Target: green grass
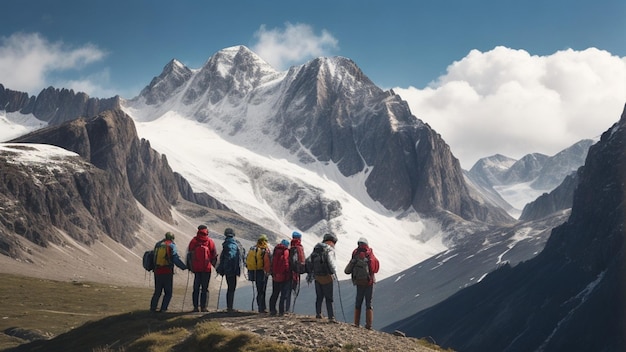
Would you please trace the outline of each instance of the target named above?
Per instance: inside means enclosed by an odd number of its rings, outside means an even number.
[[[268,342],[251,333],[222,329],[219,324],[184,313],[152,313],[147,310],[152,293],[152,287],[124,287],[97,283],[77,282],[64,282],[0,274],[0,332],[10,328],[18,328],[54,337],[50,340],[29,342],[0,333],[0,350],[49,351],[55,350],[104,352],[163,351],[205,351],[209,346],[212,351],[298,351],[292,346]],[[175,288],[174,295],[170,308],[182,307],[183,288]]]

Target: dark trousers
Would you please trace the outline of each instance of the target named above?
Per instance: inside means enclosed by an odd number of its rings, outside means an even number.
[[[373,293],[373,285],[369,286],[363,286],[357,285],[356,299],[356,303],[355,308],[357,309],[361,309],[362,304],[364,299],[365,301],[365,305],[366,309],[373,309],[372,303]]]
[[[323,285],[316,281],[315,280],[316,300],[316,315],[321,316],[322,307],[322,303],[325,299],[326,303],[326,307],[328,316],[329,319],[334,318],[333,295],[333,282]]]
[[[272,294],[269,301],[270,307],[270,311],[272,314],[276,314],[276,303],[280,295],[279,307],[278,310],[279,314],[283,314],[285,311],[285,307],[286,305],[288,292],[291,290],[291,280],[288,281],[280,282],[273,281]]]
[[[227,298],[227,309],[229,310],[233,310],[234,296],[237,284],[237,276],[235,275],[226,275],[227,289],[226,300]]]
[[[263,312],[267,310],[266,301],[266,289],[267,279],[263,270],[256,270],[252,272],[254,276],[257,293],[256,299],[258,307],[259,312]]]
[[[161,311],[167,311],[170,301],[172,297],[173,289],[173,274],[154,274],[154,278],[155,286],[153,295],[151,300],[150,307],[150,311],[156,311],[160,297],[162,292],[164,292],[164,295],[161,306]]]
[[[203,308],[207,308],[208,290],[211,272],[199,272],[194,274],[194,279],[192,297],[192,303],[195,309],[199,307]]]

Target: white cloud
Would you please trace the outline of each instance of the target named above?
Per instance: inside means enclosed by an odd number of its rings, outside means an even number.
[[[97,82],[88,77],[70,81],[54,82],[51,76],[60,71],[79,70],[90,64],[100,61],[106,56],[105,52],[94,45],[88,44],[76,48],[68,47],[61,42],[50,42],[37,33],[15,33],[8,37],[0,37],[0,72],[1,82],[5,87],[15,90],[28,92],[32,94],[37,93],[42,89],[51,85],[85,92],[89,95],[104,91]],[[100,79],[104,77],[108,79],[108,73],[97,74]],[[85,90],[84,87],[90,87],[90,90]]]
[[[593,138],[598,136],[618,120],[626,102],[626,59],[612,55],[608,52],[592,48],[583,51],[565,50],[546,56],[534,56],[523,50],[515,50],[503,47],[497,47],[487,52],[472,50],[466,57],[448,66],[446,74],[440,77],[427,88],[394,88],[408,103],[414,115],[426,122],[441,134],[465,169],[469,169],[480,158],[498,153],[517,158],[529,153],[536,152],[552,155],[584,138]]]
[[[259,29],[254,36],[258,39],[258,43],[251,49],[269,63],[276,69],[283,70],[294,64],[299,64],[313,57],[328,56],[328,52],[338,48],[338,41],[328,31],[324,30],[318,35],[315,34],[311,26],[304,24],[296,24],[286,23],[284,30],[278,29],[267,29],[263,24]]]

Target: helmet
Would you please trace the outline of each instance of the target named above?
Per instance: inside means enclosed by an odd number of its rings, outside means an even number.
[[[165,235],[165,239],[169,240],[173,240],[175,239],[175,235],[173,233],[169,232],[168,231]]]
[[[337,243],[338,239],[337,236],[331,233],[328,233],[324,235],[323,239],[324,243],[326,241],[332,241],[333,243]]]
[[[362,237],[358,239],[357,244],[363,244],[368,245],[368,241],[367,240],[365,237]]]
[[[235,235],[235,234],[232,228],[226,228],[224,231],[224,235],[227,237],[234,237]]]
[[[302,237],[301,233],[297,232],[298,231],[293,231],[292,236],[292,238],[300,238]]]

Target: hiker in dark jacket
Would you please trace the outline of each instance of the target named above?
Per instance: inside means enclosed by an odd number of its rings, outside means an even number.
[[[168,308],[173,292],[173,285],[174,265],[178,266],[181,270],[186,270],[187,268],[178,255],[177,248],[174,242],[175,236],[171,232],[167,232],[164,239],[155,244],[155,261],[156,265],[154,271],[154,279],[155,285],[153,295],[151,299],[150,308],[150,312],[158,312],[157,307],[161,294],[164,293],[163,299],[161,303],[161,307],[160,312],[167,312]],[[156,258],[159,252],[157,249],[160,247],[163,248],[165,256],[161,258]]]
[[[220,254],[220,259],[216,270],[218,274],[226,277],[227,287],[227,312],[233,312],[234,296],[237,284],[237,279],[241,273],[241,263],[244,257],[243,250],[240,244],[235,239],[235,232],[230,228],[226,228],[224,232],[225,239],[222,245],[222,251]]]
[[[334,316],[333,293],[333,282],[336,275],[336,260],[334,247],[338,239],[335,234],[324,234],[323,241],[315,246],[312,254],[307,259],[307,282],[309,283],[315,280],[316,300],[316,318],[321,319],[322,304],[325,299],[328,318],[329,322],[337,322]],[[315,252],[326,253],[324,263],[318,266],[317,261],[313,259]]]
[[[357,248],[352,252],[352,256],[344,271],[347,274],[351,274],[353,283],[357,288],[354,316],[354,325],[358,328],[360,324],[361,306],[365,298],[366,316],[366,323],[365,328],[372,329],[373,313],[373,307],[372,303],[373,293],[373,288],[375,281],[375,275],[379,270],[379,261],[375,256],[372,249],[368,246],[368,242],[366,238],[360,237],[357,243]]]
[[[190,258],[191,265],[190,269],[194,272],[194,279],[192,296],[193,312],[208,312],[207,304],[208,298],[208,290],[211,273],[211,266],[215,266],[217,261],[217,254],[213,240],[208,235],[208,228],[204,225],[200,225],[196,235],[190,242],[188,248],[188,258]]]

